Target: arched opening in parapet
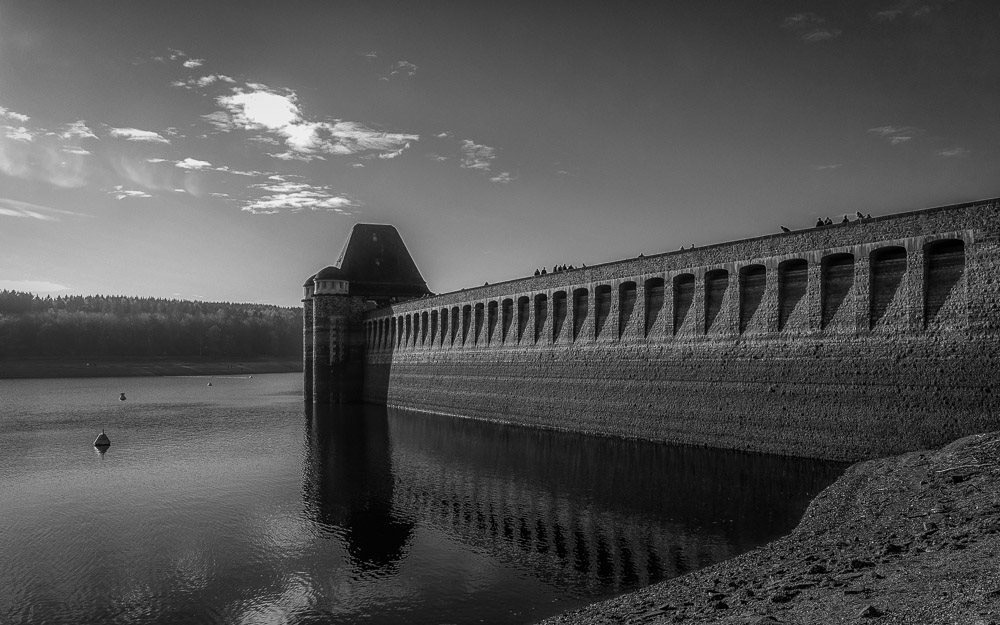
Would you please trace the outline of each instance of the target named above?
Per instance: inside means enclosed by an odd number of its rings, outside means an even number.
[[[430,344],[432,348],[437,340],[439,327],[439,323],[438,310],[435,309],[430,312]]]
[[[460,307],[454,306],[451,311],[451,344],[454,345],[457,339],[460,326]]]
[[[522,296],[518,298],[517,307],[517,316],[518,320],[516,340],[519,342],[523,339],[524,333],[528,326],[530,315],[530,298],[527,296]]]
[[[474,343],[478,344],[482,342],[482,334],[484,326],[484,303],[476,303],[474,310]]]
[[[951,328],[962,324],[962,308],[966,302],[960,288],[966,265],[965,242],[959,239],[944,239],[928,243],[924,249],[924,277],[925,283],[924,322],[925,328]]]
[[[780,263],[778,267],[778,330],[783,330],[807,291],[808,277],[808,265],[806,259],[790,259]]]
[[[673,280],[673,325],[672,334],[677,335],[680,331],[688,317],[693,303],[695,290],[695,278],[693,274],[687,273],[676,276]]]
[[[506,343],[509,339],[509,334],[513,319],[513,300],[508,298],[503,300],[501,306],[501,342]]]
[[[409,346],[411,342],[412,332],[413,319],[411,314],[405,314],[405,330],[404,345]]]
[[[403,327],[404,321],[403,316],[402,315],[395,317],[395,345],[398,350],[401,347],[403,339],[404,333]]]
[[[428,335],[429,331],[429,313],[425,311],[421,313],[421,344],[422,346],[426,345]],[[432,339],[433,342],[433,336]]]
[[[870,253],[870,287],[869,310],[869,329],[874,329],[890,309],[905,276],[907,268],[907,256],[905,248],[901,246],[891,246],[877,249]]]
[[[491,343],[493,342],[498,322],[498,304],[495,300],[489,302],[487,308],[487,343]]]
[[[462,333],[462,343],[463,345],[467,344],[470,330],[472,323],[472,305],[467,304],[462,307],[461,329]]]
[[[573,340],[574,342],[581,333],[587,318],[589,305],[589,291],[585,288],[578,288],[573,291]]]
[[[739,322],[739,333],[743,334],[750,325],[763,299],[766,286],[766,269],[764,265],[755,264],[742,267],[739,272],[740,317]]]
[[[544,335],[548,313],[547,311],[548,305],[548,297],[544,294],[537,294],[535,297],[535,313],[534,342],[538,342]]]
[[[723,306],[727,289],[729,284],[729,272],[724,269],[717,269],[706,272],[705,277],[705,326],[704,330],[707,334],[712,327]]]
[[[553,321],[552,325],[553,331],[553,341],[558,340],[564,325],[567,313],[567,295],[565,291],[558,291],[553,294],[552,300],[553,316]]]
[[[644,336],[649,336],[653,329],[663,307],[664,303],[664,279],[661,277],[654,277],[646,280],[644,284],[645,288],[644,309]]]
[[[826,256],[822,259],[821,266],[821,328],[826,329],[837,320],[837,314],[853,288],[855,259],[853,254],[847,253],[838,253]],[[848,310],[846,315],[842,315],[843,321],[837,325],[851,326],[851,321]]]
[[[594,324],[595,322],[594,334],[595,338],[600,336],[611,312],[612,304],[612,290],[610,285],[600,285],[595,288],[594,296],[595,298],[595,315]]]
[[[449,321],[449,313],[447,308],[442,308],[440,311],[440,325],[439,342],[443,349],[449,335],[449,328],[451,327]]]
[[[629,281],[622,283],[619,287],[619,302],[618,335],[619,339],[623,336],[627,329],[634,310],[637,294],[637,286],[635,282]]]

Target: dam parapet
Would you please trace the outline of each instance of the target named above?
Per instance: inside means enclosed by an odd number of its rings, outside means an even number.
[[[369,307],[360,313],[363,400],[425,411],[602,434],[853,461],[930,446],[1000,425],[1000,401],[993,390],[1000,344],[1000,200],[988,200],[898,214],[636,258],[459,291]]]

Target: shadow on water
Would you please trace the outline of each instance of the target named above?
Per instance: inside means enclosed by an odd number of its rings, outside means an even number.
[[[413,529],[413,524],[397,518],[392,511],[394,484],[388,428],[384,410],[371,406],[319,406],[307,411],[306,431],[307,464],[304,470],[303,496],[307,515],[321,532],[343,537],[353,567],[360,573],[376,572],[390,573],[402,558]]]
[[[785,534],[793,528],[811,499],[842,472],[844,464],[548,431],[417,413],[371,405],[318,410],[308,417],[308,463],[304,491],[307,510],[315,524],[325,531],[343,534],[355,565],[363,570],[392,568],[404,558],[416,526],[429,527],[568,596],[593,600],[673,577],[733,556]]]

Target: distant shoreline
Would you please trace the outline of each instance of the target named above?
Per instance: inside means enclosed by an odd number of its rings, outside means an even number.
[[[240,360],[232,361],[149,359],[123,360],[45,359],[0,361],[0,379],[33,378],[167,376],[188,375],[237,375],[271,373],[302,372],[302,361],[285,359]]]

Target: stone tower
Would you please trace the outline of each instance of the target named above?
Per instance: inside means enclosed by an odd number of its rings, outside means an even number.
[[[304,394],[316,404],[339,404],[358,403],[362,399],[365,343],[363,318],[366,311],[431,294],[396,229],[388,225],[358,224],[353,229],[336,266],[326,267],[306,281],[303,303]]]

